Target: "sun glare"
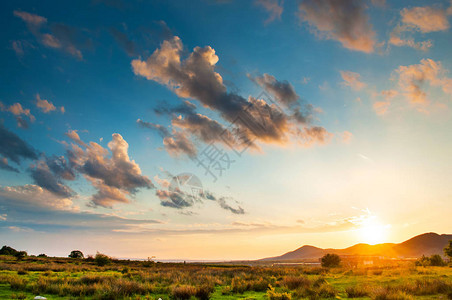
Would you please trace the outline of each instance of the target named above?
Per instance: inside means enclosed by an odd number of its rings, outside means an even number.
[[[390,225],[384,225],[374,216],[371,217],[367,218],[363,221],[359,230],[360,238],[362,242],[373,245],[386,242],[387,234]]]

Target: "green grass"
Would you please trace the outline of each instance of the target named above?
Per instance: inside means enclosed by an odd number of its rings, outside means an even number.
[[[443,267],[419,267],[410,262],[402,262],[386,266],[349,269],[345,268],[323,269],[307,267],[298,267],[280,266],[276,267],[256,266],[251,267],[247,266],[161,263],[115,260],[105,266],[97,266],[94,261],[62,258],[40,258],[30,257],[20,260],[10,257],[0,256],[0,299],[33,299],[37,294],[52,299],[175,299],[179,295],[183,299],[211,299],[294,299],[345,299],[349,296],[361,297],[352,299],[452,299],[452,268],[447,266]]]

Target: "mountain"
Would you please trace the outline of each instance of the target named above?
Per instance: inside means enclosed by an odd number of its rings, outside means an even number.
[[[452,239],[452,235],[431,233],[426,233],[414,237],[404,242],[398,244],[388,243],[372,245],[364,244],[359,244],[343,249],[324,249],[312,246],[306,245],[292,251],[279,256],[262,259],[258,261],[285,261],[308,260],[318,259],[328,253],[332,253],[340,255],[363,255],[382,256],[390,258],[413,258],[420,257],[423,255],[429,256],[433,254],[438,254],[443,255],[443,249],[448,245],[448,241]]]

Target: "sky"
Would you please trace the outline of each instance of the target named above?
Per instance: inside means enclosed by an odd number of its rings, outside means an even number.
[[[344,248],[359,243],[401,242],[423,232],[451,233],[452,120],[451,115],[452,79],[451,1],[319,0],[287,1],[270,0],[128,1],[119,0],[43,1],[15,1],[0,3],[0,83],[0,242],[35,255],[65,256],[77,248],[87,255],[98,251],[119,258],[141,258],[210,260],[255,259],[283,254],[306,244],[320,247]]]

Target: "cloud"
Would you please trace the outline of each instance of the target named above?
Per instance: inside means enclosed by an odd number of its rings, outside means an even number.
[[[174,107],[158,107],[155,111],[158,115],[166,114],[172,116],[171,125],[176,129],[183,132],[184,135],[192,135],[197,139],[205,143],[210,143],[217,142],[222,143],[226,142],[230,145],[232,145],[236,142],[233,138],[232,133],[220,123],[206,116],[196,112],[196,106],[190,102],[184,101],[181,105]],[[138,120],[137,122],[143,127],[153,128],[154,127],[159,128],[160,126]],[[160,132],[164,136],[170,136],[169,132],[167,129],[166,132]]]
[[[46,160],[40,160],[33,166],[30,169],[31,176],[34,181],[36,185],[60,197],[69,198],[73,196],[74,194],[73,190],[64,184],[61,179],[63,175],[58,172],[60,167],[66,168],[68,167],[66,162],[63,157],[62,163],[63,161],[64,165],[60,164],[58,169],[51,169],[48,165]]]
[[[27,121],[21,117],[23,115],[28,117],[30,122],[34,122],[35,121],[35,117],[31,114],[30,109],[24,109],[20,103],[15,103],[9,106],[9,107],[5,106],[1,101],[0,103],[0,111],[6,111],[11,113],[16,117],[17,125],[19,128],[28,129],[29,125]]]
[[[51,48],[60,48],[62,47],[61,43],[54,35],[46,33],[42,35],[42,40],[41,40],[44,45]]]
[[[124,50],[129,56],[137,56],[136,47],[135,43],[131,40],[129,38],[125,33],[115,28],[111,28],[110,31],[111,34],[115,40]]]
[[[386,0],[371,0],[371,2],[374,6],[385,7],[386,5]]]
[[[424,33],[447,30],[450,26],[450,25],[447,19],[447,11],[444,9],[428,6],[422,7],[404,8],[401,12],[402,22],[408,26],[420,31]]]
[[[21,41],[15,40],[17,41],[12,41],[11,44],[12,48],[18,57],[20,57],[24,55],[24,48]]]
[[[245,210],[241,207],[239,206],[236,208],[235,208],[231,206],[226,202],[226,198],[224,197],[222,197],[217,200],[221,208],[226,209],[224,210],[229,210],[231,213],[236,214],[245,214]]]
[[[157,190],[156,193],[157,197],[161,200],[161,205],[167,207],[175,208],[177,209],[181,209],[193,206],[194,202],[194,199],[192,195],[183,192],[178,189],[174,190],[176,191],[162,190]]]
[[[28,207],[28,206],[45,208],[49,209],[66,210],[70,210],[74,209],[73,203],[71,199],[67,197],[61,197],[50,192],[36,185],[29,184],[22,186],[8,186],[0,187],[0,203],[6,204],[8,208],[9,206],[21,207]]]
[[[72,167],[77,171],[84,175],[87,180],[97,189],[97,193],[92,197],[91,204],[95,206],[99,206],[111,208],[115,203],[126,203],[130,202],[128,196],[134,194],[141,188],[153,188],[154,186],[149,178],[143,175],[139,166],[134,160],[131,160],[128,154],[128,144],[119,133],[112,134],[112,140],[107,144],[112,156],[107,149],[94,142],[87,144],[81,141],[79,136],[74,130],[67,134],[75,143],[68,152],[68,157]]]
[[[342,141],[344,144],[349,144],[353,138],[353,134],[352,133],[348,131],[343,131],[341,135]]]
[[[48,113],[52,111],[56,110],[56,108],[53,103],[48,101],[49,100],[41,99],[39,94],[37,94],[36,97],[36,106],[41,109],[44,113]],[[64,111],[64,107],[59,108],[62,112]]]
[[[263,88],[274,97],[281,103],[287,106],[289,106],[298,101],[299,97],[295,91],[292,85],[287,81],[279,81],[273,76],[266,73],[261,76],[252,77],[250,74],[248,77]]]
[[[320,145],[329,143],[329,142],[333,136],[333,134],[328,132],[327,130],[322,127],[316,126],[312,126],[314,127],[306,127],[301,130],[298,131],[298,136],[299,134],[300,139],[299,143],[306,147],[309,147],[314,145],[315,144],[320,144]]]
[[[415,104],[425,105],[430,102],[424,89],[424,85],[429,84],[432,86],[436,86],[441,87],[444,93],[452,95],[452,79],[446,76],[447,71],[443,68],[442,64],[431,59],[422,59],[420,64],[405,66],[401,66],[394,71],[398,76],[398,84],[402,93],[410,103]]]
[[[433,42],[429,40],[417,42],[409,35],[414,32],[418,31],[423,33],[427,33],[447,30],[450,26],[448,19],[447,19],[450,14],[447,10],[440,7],[428,6],[420,7],[404,8],[400,13],[401,17],[401,23],[397,25],[391,33],[389,43],[395,46],[406,46],[426,52],[433,46]]]
[[[7,158],[4,157],[0,157],[0,169],[2,169],[19,173],[19,171],[18,169],[13,167],[8,164],[8,162]]]
[[[389,44],[399,47],[405,46],[409,47],[426,52],[432,47],[433,47],[433,42],[429,40],[420,42],[415,42],[413,38],[401,38],[398,32],[397,31],[399,30],[396,30],[391,33],[389,40]]]
[[[174,157],[178,157],[184,154],[192,158],[196,156],[197,150],[195,146],[189,138],[185,132],[177,131],[174,130],[171,132],[165,127],[161,125],[143,121],[138,118],[137,123],[140,127],[147,128],[157,131],[163,138],[163,144],[166,150],[170,155]]]
[[[172,136],[168,136],[163,139],[163,143],[165,148],[170,155],[175,157],[179,157],[183,154],[185,154],[192,158],[196,156],[197,151],[195,146],[183,132],[174,131]]]
[[[184,52],[182,43],[179,37],[174,37],[169,40],[164,41],[147,60],[136,59],[131,61],[132,69],[135,74],[157,82],[166,86],[172,90],[181,98],[189,98],[197,100],[206,108],[218,113],[223,120],[231,124],[230,133],[239,132],[242,139],[246,141],[256,140],[266,143],[283,144],[288,142],[291,137],[298,137],[294,133],[298,124],[296,116],[301,117],[304,113],[299,106],[296,106],[288,113],[279,109],[274,103],[270,103],[263,99],[257,99],[253,97],[246,99],[234,93],[228,92],[220,74],[215,71],[215,66],[219,59],[214,50],[209,46],[202,48],[197,46],[185,59],[181,56]],[[148,124],[151,128],[158,129],[164,137],[165,147],[175,154],[184,153],[194,154],[192,144],[188,144],[188,134],[192,134],[204,141],[212,140],[212,132],[220,130],[220,123],[200,114],[196,114],[193,107],[187,106],[187,101],[185,106],[177,108],[169,113],[176,113],[178,109],[184,117],[173,118],[172,123],[177,130],[170,131],[156,124]],[[275,88],[278,84],[288,86],[285,82],[280,82],[271,82],[274,92],[283,93],[282,86]],[[214,126],[209,129],[203,129],[199,127],[200,123]],[[253,127],[249,125],[257,125]]]
[[[392,89],[388,90],[384,90],[379,93],[380,94],[375,94],[375,96],[379,96],[383,98],[385,100],[375,101],[373,104],[373,108],[377,115],[383,115],[387,113],[391,104],[392,99],[395,97],[399,95],[399,91]]]
[[[22,159],[37,159],[38,157],[35,150],[27,143],[14,133],[5,128],[1,122],[0,125],[0,160],[5,158],[19,164]]]
[[[61,229],[70,230],[85,231],[91,233],[98,231],[102,232],[116,230],[123,230],[163,223],[159,220],[145,219],[134,219],[126,218],[111,214],[101,214],[84,211],[80,211],[78,207],[74,204],[71,198],[62,198],[55,195],[36,185],[25,185],[23,186],[6,186],[0,187],[0,205],[4,210],[5,214],[0,214],[0,220],[8,226],[24,226],[39,231],[60,231]]]
[[[268,19],[264,22],[267,24],[275,20],[276,19],[281,19],[281,15],[283,11],[283,5],[284,1],[282,0],[281,1],[275,0],[255,0],[255,4],[259,6],[262,6],[270,15]]]
[[[364,83],[360,81],[360,74],[358,73],[353,72],[349,71],[340,71],[341,76],[344,81],[341,84],[345,86],[349,86],[351,88],[356,91],[358,91],[368,86]]]
[[[338,40],[345,48],[356,51],[361,51],[367,53],[373,52],[376,44],[375,32],[369,22],[369,18],[365,12],[366,6],[365,1],[355,0],[305,0],[299,4],[299,16],[301,20],[308,23],[315,33],[319,36],[328,39]]]
[[[377,101],[373,103],[373,108],[375,111],[377,115],[382,115],[386,114],[391,103],[388,101]]]
[[[35,37],[37,41],[46,47],[54,49],[59,49],[68,53],[79,60],[83,60],[83,55],[79,48],[85,46],[89,46],[92,42],[85,37],[81,32],[74,28],[64,24],[54,24],[43,26],[47,24],[47,18],[21,11],[14,11],[14,15],[22,19],[26,23],[29,30]]]
[[[27,25],[34,26],[38,27],[46,23],[47,21],[48,20],[44,17],[34,14],[29,13],[27,12],[14,10],[16,11],[13,12],[14,16],[21,18],[23,21],[27,23]]]

